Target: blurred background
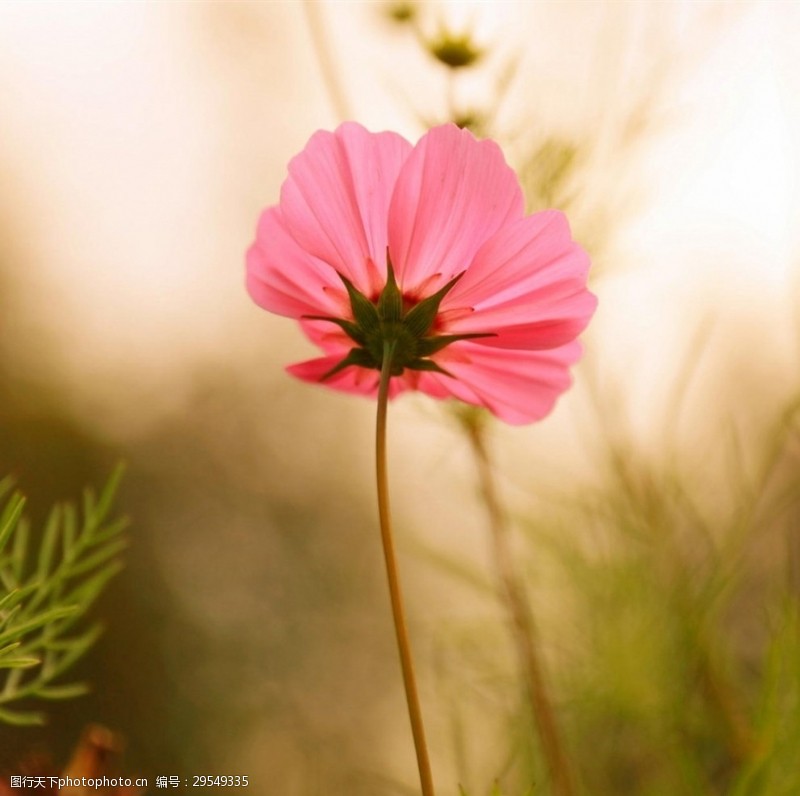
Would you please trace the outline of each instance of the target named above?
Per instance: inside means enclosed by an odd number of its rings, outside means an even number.
[[[107,631],[77,672],[94,686],[89,697],[51,707],[49,725],[35,729],[0,727],[0,769],[10,771],[34,748],[64,760],[87,722],[102,722],[126,738],[124,769],[133,775],[248,774],[254,794],[414,794],[415,771],[383,575],[373,492],[371,403],[292,381],[282,367],[313,352],[294,324],[255,308],[243,290],[244,258],[260,211],[277,200],[287,163],[313,132],[352,117],[373,130],[394,129],[414,142],[430,125],[453,120],[498,139],[525,186],[530,210],[562,207],[593,260],[592,288],[601,300],[572,389],[543,423],[523,429],[488,426],[496,476],[515,523],[515,549],[532,601],[565,735],[586,793],[798,793],[791,752],[797,748],[800,653],[792,606],[800,595],[797,534],[798,251],[800,220],[800,4],[781,2],[233,2],[0,2],[0,474],[13,473],[35,526],[53,503],[103,482],[118,460],[128,463],[118,508],[132,519],[125,569],[94,609]],[[487,794],[495,779],[511,795],[545,778],[493,581],[486,524],[469,447],[448,406],[413,395],[391,407],[391,480],[404,579],[436,774],[442,793]],[[752,744],[745,751],[730,743],[731,718]]]

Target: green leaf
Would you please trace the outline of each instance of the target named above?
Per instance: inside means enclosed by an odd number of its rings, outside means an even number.
[[[14,576],[19,583],[23,578],[27,555],[29,530],[29,525],[23,516],[17,524],[13,536],[13,543],[11,567]]]
[[[71,644],[67,647],[65,653],[53,664],[48,669],[48,675],[49,679],[54,679],[68,669],[79,659],[83,656],[102,634],[103,628],[99,625],[95,625],[87,631],[84,635],[73,640]]]
[[[82,605],[76,604],[56,607],[22,624],[14,626],[9,628],[4,635],[4,641],[12,641],[22,637],[46,625],[73,615],[82,609]]]
[[[127,547],[128,543],[127,539],[118,539],[107,544],[92,555],[85,558],[71,567],[69,573],[69,578],[91,571],[109,559],[115,557]]]
[[[61,520],[61,509],[57,504],[51,511],[46,524],[42,545],[40,550],[37,570],[39,579],[44,580],[50,571],[57,541],[59,535]]]
[[[30,668],[38,665],[42,662],[39,658],[33,657],[0,657],[0,669],[25,668]]]
[[[62,537],[62,541],[64,552],[64,560],[70,560],[74,553],[77,535],[77,517],[75,509],[71,504],[67,504],[63,506],[62,517],[62,526],[63,532]]]
[[[86,694],[91,690],[87,683],[74,683],[62,685],[41,687],[36,692],[37,697],[55,701],[75,698]]]
[[[11,497],[8,503],[0,518],[0,553],[4,549],[5,545],[13,532],[17,528],[26,500],[20,495],[16,494]]]
[[[98,529],[92,537],[90,544],[96,546],[110,539],[119,535],[129,524],[128,518],[123,517]]]
[[[79,607],[78,611],[62,623],[62,629],[66,629],[73,625],[88,609],[97,598],[108,582],[125,567],[120,561],[114,561],[105,568],[75,588],[65,596],[65,600],[76,603]]]
[[[4,608],[11,609],[17,606],[30,596],[39,593],[44,587],[40,581],[36,580],[32,580],[21,587],[16,587],[8,592],[4,598],[0,599],[0,608]],[[29,609],[30,603],[25,603],[23,613],[32,613]],[[0,622],[0,627],[2,626],[2,622]]]
[[[15,726],[36,726],[45,724],[44,715],[40,712],[31,712],[13,711],[6,708],[0,708],[0,722]]]
[[[9,644],[1,648],[0,649],[0,657],[13,651],[18,648],[22,643],[18,641]]]
[[[125,471],[126,467],[124,463],[119,463],[114,469],[105,486],[98,500],[93,513],[95,521],[99,523],[105,520],[109,513],[119,487],[120,482]]]
[[[39,541],[33,550],[28,524],[22,513],[24,498],[15,493],[7,497],[11,482],[6,478],[0,484],[0,495],[6,495],[0,510],[0,527],[4,549],[0,549],[0,702],[0,721],[21,726],[43,723],[41,712],[9,710],[8,705],[23,698],[66,699],[84,694],[88,687],[82,683],[56,684],[55,680],[89,650],[103,630],[98,624],[66,635],[82,619],[108,582],[123,567],[119,557],[127,542],[120,534],[127,524],[126,519],[108,520],[123,468],[117,466],[97,499],[89,489],[84,492],[81,515],[71,504],[56,505],[49,513]],[[35,568],[31,574],[26,575],[27,562],[32,556]]]
[[[5,643],[11,640],[5,637],[9,631],[3,629],[13,626],[12,620],[21,610],[22,606],[18,603],[10,610],[6,614],[0,621],[0,641]]]
[[[78,650],[81,654],[90,648],[102,634],[102,626],[98,625],[94,625],[81,635],[72,637],[49,640],[45,645],[47,650],[57,652],[68,652]]]

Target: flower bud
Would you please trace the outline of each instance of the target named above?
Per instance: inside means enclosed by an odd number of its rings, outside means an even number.
[[[413,2],[405,2],[401,0],[398,2],[394,2],[389,5],[387,9],[387,13],[390,19],[397,24],[403,24],[412,22],[416,15],[416,9]]]
[[[472,66],[482,57],[483,51],[476,46],[469,33],[455,34],[442,29],[436,40],[427,41],[427,49],[435,59],[449,68],[456,69]]]

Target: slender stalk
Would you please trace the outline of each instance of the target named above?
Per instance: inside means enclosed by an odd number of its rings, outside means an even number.
[[[376,464],[378,500],[380,527],[393,617],[412,732],[414,741],[423,796],[434,796],[433,782],[411,652],[392,534],[386,458],[386,432],[388,395],[395,344],[385,341],[378,397],[376,432]]]
[[[546,763],[549,770],[554,794],[558,796],[573,796],[576,792],[573,775],[564,748],[546,681],[538,647],[538,636],[533,618],[524,595],[523,587],[515,570],[508,540],[508,523],[500,503],[482,427],[475,420],[465,419],[464,423],[476,462],[482,496],[487,510],[491,531],[493,552],[497,573],[505,598],[521,668],[526,681],[533,713]]]

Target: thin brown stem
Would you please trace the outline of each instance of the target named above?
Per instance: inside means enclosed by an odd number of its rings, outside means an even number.
[[[550,773],[553,791],[556,796],[573,796],[576,792],[574,777],[565,752],[548,688],[540,655],[536,626],[526,600],[523,587],[514,567],[508,537],[508,522],[499,500],[493,472],[481,424],[468,418],[464,423],[477,465],[481,493],[486,507],[491,531],[493,553],[498,577],[506,602],[521,670],[525,678],[535,721],[546,763]]]
[[[384,348],[378,399],[376,430],[376,462],[377,486],[380,526],[394,624],[400,659],[409,715],[415,747],[421,785],[423,796],[434,796],[434,789],[412,656],[393,541],[389,500],[386,447],[387,406],[394,344],[386,342]]]

